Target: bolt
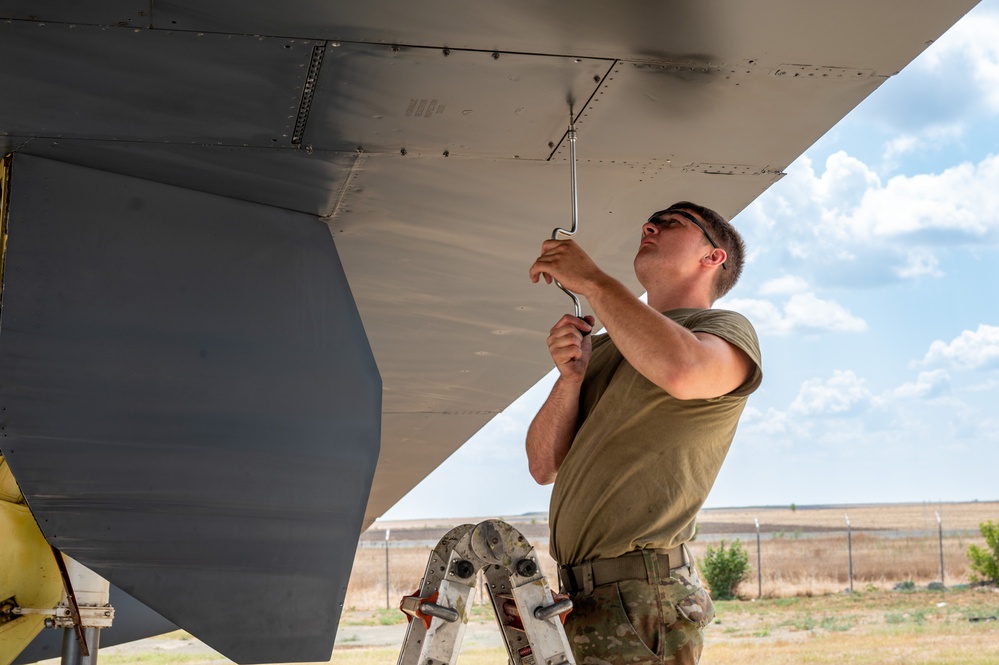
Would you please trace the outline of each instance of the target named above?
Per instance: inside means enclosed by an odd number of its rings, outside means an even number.
[[[451,52],[450,49],[446,48],[444,48],[442,52],[444,56],[445,57],[449,56]]]
[[[500,56],[501,55],[497,52],[493,52],[492,54],[492,58],[495,60],[498,60]]]
[[[533,577],[537,572],[537,567],[534,561],[530,559],[521,559],[516,566],[516,570],[518,574],[524,577]]]
[[[464,560],[455,561],[453,568],[453,573],[458,577],[462,579],[466,579],[472,576],[475,573],[474,566],[470,561]]]
[[[449,152],[450,151],[446,150],[443,152],[443,156],[445,157],[449,157]]]
[[[594,75],[593,79],[595,83],[599,83],[600,81],[600,76],[598,75]]]
[[[550,148],[554,148],[555,145],[553,141],[549,141],[548,143],[548,147]]]
[[[403,156],[407,155],[407,151],[406,148],[402,148],[399,153]]]

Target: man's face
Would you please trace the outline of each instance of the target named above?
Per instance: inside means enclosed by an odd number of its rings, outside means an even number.
[[[678,248],[698,248],[706,242],[717,247],[706,231],[704,222],[693,212],[677,209],[669,209],[654,213],[642,227],[642,237],[639,248],[639,255],[648,248],[659,248],[659,254],[663,254],[666,250]]]

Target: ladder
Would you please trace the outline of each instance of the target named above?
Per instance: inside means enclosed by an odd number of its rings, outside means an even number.
[[[455,665],[474,599],[477,573],[481,571],[505,644],[511,665],[576,665],[562,623],[572,607],[571,599],[553,595],[541,571],[534,548],[518,530],[500,520],[488,520],[475,525],[467,524],[456,527],[447,533],[433,549],[420,587],[414,594],[403,598],[400,608],[408,617],[409,623],[397,665]]]

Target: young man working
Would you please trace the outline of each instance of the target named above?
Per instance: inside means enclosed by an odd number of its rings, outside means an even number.
[[[530,271],[531,280],[557,281],[585,298],[609,334],[590,337],[595,321],[566,315],[555,324],[546,343],[560,375],[528,431],[526,448],[532,475],[539,484],[555,483],[550,506],[551,553],[560,566],[560,581],[575,603],[565,625],[578,664],[697,663],[702,649],[702,630],[715,614],[683,543],[693,538],[695,517],[708,494],[732,440],[748,395],[758,387],[762,378],[758,340],[750,323],[738,313],[709,308],[735,284],[742,270],[744,246],[736,230],[716,212],[686,201],[652,215],[645,224],[633,268],[647,295],[647,305],[600,269],[573,240],[547,240]]]

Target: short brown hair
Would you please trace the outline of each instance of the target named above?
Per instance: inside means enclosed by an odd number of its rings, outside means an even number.
[[[712,300],[716,300],[730,291],[737,282],[742,272],[744,262],[745,246],[742,237],[726,219],[712,209],[687,201],[681,201],[668,206],[671,208],[684,210],[695,213],[703,219],[707,225],[709,233],[720,248],[724,249],[727,255],[726,261],[727,269],[723,270],[718,270],[713,287]]]

